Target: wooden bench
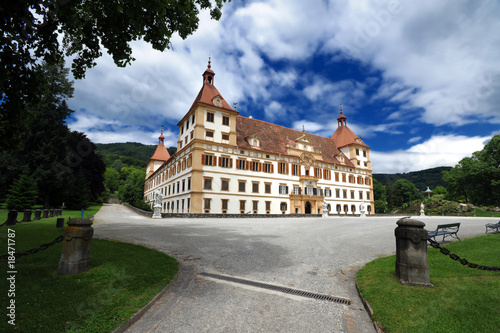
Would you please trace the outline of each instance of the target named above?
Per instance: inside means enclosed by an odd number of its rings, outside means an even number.
[[[434,238],[434,241],[436,241],[436,236],[443,236],[443,242],[447,236],[457,238],[459,241],[460,239],[457,234],[459,230],[460,224],[461,223],[453,223],[451,224],[446,224],[438,225],[436,229],[437,230],[431,231],[427,230],[429,239],[430,238]]]
[[[500,225],[500,221],[496,223],[490,223],[485,225],[486,229],[486,233],[488,233],[489,229],[494,230],[496,231],[494,232],[499,232]]]

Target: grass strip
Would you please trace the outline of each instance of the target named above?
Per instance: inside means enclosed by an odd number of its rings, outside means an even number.
[[[109,332],[123,324],[135,313],[145,305],[173,279],[178,270],[178,264],[176,260],[162,253],[136,245],[107,240],[93,239],[91,249],[91,268],[85,272],[69,276],[58,276],[57,269],[63,243],[59,243],[44,251],[16,259],[15,303],[16,307],[16,326],[8,325],[5,306],[0,325],[0,332]],[[34,222],[17,224],[10,229],[15,230],[16,251],[24,251],[51,241],[62,233],[62,229],[55,227],[57,218],[49,218]],[[0,265],[3,277],[0,284],[1,305],[7,305],[11,298],[7,298],[8,284],[5,276],[8,269],[6,261],[1,261]],[[7,227],[0,227],[0,255],[7,252]],[[68,216],[75,218],[81,216],[81,211],[64,211],[65,222]],[[101,206],[94,206],[89,209],[89,214],[94,214]]]
[[[429,247],[428,252],[431,282],[435,288],[402,286],[395,277],[395,256],[380,258],[369,263],[357,273],[357,282],[362,295],[369,303],[374,313],[373,318],[379,326],[386,332],[498,332],[500,324],[500,273],[468,268],[442,254],[436,249]],[[488,266],[500,266],[500,234],[491,234],[445,245],[449,250],[470,262]]]

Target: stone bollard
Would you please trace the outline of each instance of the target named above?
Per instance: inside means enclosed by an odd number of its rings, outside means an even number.
[[[91,241],[93,234],[92,222],[88,219],[84,218],[77,218],[66,221],[68,225],[64,230],[64,238],[62,250],[62,253],[58,267],[58,274],[63,275],[70,275],[86,271],[90,266],[90,255]]]
[[[16,210],[10,210],[8,213],[8,218],[6,222],[6,225],[15,225],[17,222],[18,211]]]
[[[39,209],[37,209],[36,208],[34,217],[33,221],[36,221],[41,219],[41,210]]]
[[[58,212],[58,216],[62,216],[62,209],[58,209],[57,212]]]
[[[44,209],[43,214],[43,218],[48,218],[49,216],[49,210],[48,209]]]
[[[59,228],[64,228],[64,218],[57,218],[56,223],[56,227]]]
[[[31,209],[26,209],[24,212],[24,216],[22,222],[30,222],[31,220],[31,216],[32,214]]]
[[[54,209],[50,209],[49,212],[49,217],[54,217]]]
[[[402,285],[412,285],[434,287],[430,282],[427,248],[427,243],[428,235],[426,230],[424,229],[425,223],[420,221],[408,218],[402,218],[397,223],[398,227],[395,229],[396,243],[396,276]]]

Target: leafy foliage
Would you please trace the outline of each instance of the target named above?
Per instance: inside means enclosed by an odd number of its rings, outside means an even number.
[[[473,153],[472,157],[463,158],[452,170],[443,173],[443,178],[446,183],[450,198],[462,202],[469,202],[478,205],[500,205],[500,135],[496,135],[486,144],[483,150]]]
[[[104,189],[103,182],[104,165],[100,157],[95,152],[95,145],[82,133],[69,130],[64,120],[73,112],[67,105],[66,101],[71,95],[73,91],[72,84],[67,78],[69,72],[61,62],[54,65],[43,64],[38,68],[37,75],[43,76],[46,80],[41,84],[32,88],[37,97],[37,103],[24,103],[24,107],[27,113],[16,125],[23,129],[23,135],[16,138],[15,144],[9,146],[1,152],[0,171],[0,197],[5,196],[5,189],[11,185],[13,180],[19,177],[19,170],[25,167],[37,185],[41,199],[45,207],[59,206],[64,202],[72,201],[71,196],[75,195],[80,196],[80,188],[75,179],[81,176],[85,178],[92,200],[96,200]]]
[[[50,1],[46,0],[19,0],[17,1],[3,1],[0,7],[0,64],[0,99],[0,144],[6,147],[17,143],[23,131],[17,131],[15,125],[29,115],[26,105],[36,104],[41,100],[35,88],[45,85],[47,78],[37,73],[44,64],[53,65],[63,62],[65,57],[73,57],[72,72],[76,79],[83,78],[87,69],[96,66],[96,59],[102,55],[101,46],[112,56],[116,66],[124,67],[133,60],[130,42],[142,39],[151,44],[154,49],[162,51],[170,47],[170,40],[175,32],[183,39],[197,30],[199,20],[198,15],[200,10],[209,9],[212,20],[221,18],[221,10],[224,0],[146,1],[126,0],[119,3],[111,1],[101,0]]]
[[[421,199],[422,197],[420,193],[413,183],[406,179],[398,179],[394,184],[390,184],[386,187],[387,199],[387,204],[390,209],[401,207],[403,207],[403,204],[407,204],[415,200]]]

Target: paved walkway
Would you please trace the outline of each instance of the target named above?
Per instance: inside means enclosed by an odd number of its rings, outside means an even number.
[[[119,240],[142,245],[167,253],[184,263],[181,279],[145,314],[126,331],[129,332],[376,332],[357,295],[354,282],[355,272],[364,264],[378,257],[394,254],[395,248],[394,231],[398,217],[358,217],[254,219],[152,219],[143,217],[120,205],[104,205],[96,215],[94,225],[96,237]],[[293,296],[208,278],[201,276],[202,272],[226,275],[349,299],[353,304],[348,305]],[[415,217],[426,223],[426,229],[432,229],[441,223],[461,222],[460,237],[465,238],[484,234],[484,224],[498,220],[493,218],[447,217]]]

